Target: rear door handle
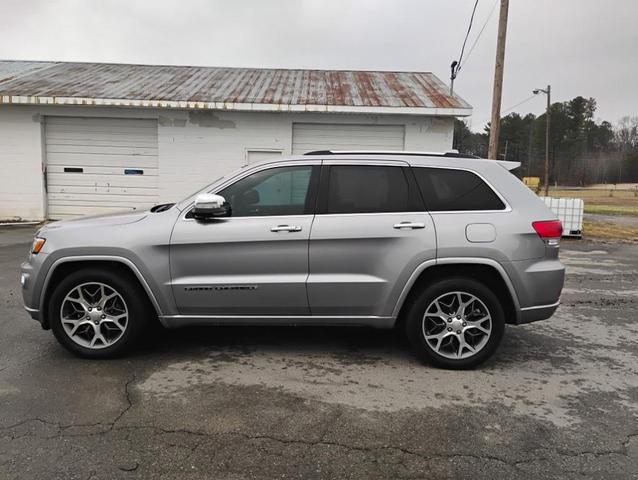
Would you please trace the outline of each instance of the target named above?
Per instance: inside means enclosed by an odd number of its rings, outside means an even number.
[[[302,230],[302,226],[288,225],[277,225],[279,226],[274,226],[270,228],[271,233],[272,232],[297,232]]]
[[[396,229],[421,229],[425,228],[425,224],[420,222],[399,222],[401,223],[394,224],[393,228]]]

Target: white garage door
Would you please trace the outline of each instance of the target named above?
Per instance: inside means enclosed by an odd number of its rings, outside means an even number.
[[[293,135],[292,150],[293,154],[302,154],[309,151],[320,150],[404,150],[404,125],[369,125],[347,124],[299,123],[294,123],[293,128]]]
[[[145,209],[158,202],[158,187],[157,124],[156,120],[134,119],[65,117],[47,117],[45,125],[47,198],[48,206],[48,218],[59,219],[88,214],[95,214],[121,210]]]

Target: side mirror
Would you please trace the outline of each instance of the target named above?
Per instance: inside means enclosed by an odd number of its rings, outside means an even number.
[[[196,197],[192,211],[191,211],[194,218],[199,219],[207,219],[230,216],[232,211],[229,203],[222,196],[214,194],[201,194]]]

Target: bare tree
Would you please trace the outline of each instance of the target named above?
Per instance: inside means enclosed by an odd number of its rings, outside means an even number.
[[[621,118],[615,129],[615,139],[622,153],[638,147],[638,116],[626,116]]]

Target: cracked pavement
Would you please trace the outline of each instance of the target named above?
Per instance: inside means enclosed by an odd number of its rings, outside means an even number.
[[[152,332],[130,357],[106,361],[81,360],[66,352],[22,310],[17,269],[29,246],[33,229],[0,226],[0,479],[195,478],[249,479],[254,478],[548,478],[638,478],[638,321],[638,245],[564,241],[561,255],[569,270],[562,304],[554,319],[520,327],[508,327],[502,346],[493,359],[476,371],[444,371],[421,365],[408,353],[406,341],[392,332],[352,328],[290,328],[214,327]]]

